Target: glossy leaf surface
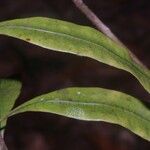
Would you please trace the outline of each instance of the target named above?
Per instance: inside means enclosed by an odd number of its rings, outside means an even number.
[[[107,64],[127,71],[133,74],[139,81],[148,92],[150,92],[150,71],[144,68],[140,65],[134,62],[127,49],[122,47],[118,45],[98,31],[92,28],[82,26],[67,22],[54,19],[45,18],[39,17],[34,17],[36,18],[19,19],[0,23],[0,34],[6,35],[18,38],[45,48],[51,49],[56,51],[65,52],[88,57],[95,59],[99,61]]]
[[[138,100],[135,98],[123,93],[105,89],[99,88],[69,88],[60,90],[34,98],[18,107],[11,112],[9,116],[20,113],[28,111],[33,111],[48,112],[57,114],[65,116],[82,120],[97,121],[103,121],[118,124],[130,130],[136,134],[150,141],[150,110],[146,107]]]

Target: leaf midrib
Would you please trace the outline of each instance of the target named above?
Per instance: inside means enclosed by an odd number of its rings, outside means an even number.
[[[14,109],[14,110],[11,111],[9,116],[11,116],[15,114],[16,114],[17,111],[26,108],[24,107],[28,107],[32,105],[34,106],[35,105],[42,102],[45,103],[49,103],[47,102],[52,103],[57,103],[55,104],[60,103],[66,103],[66,104],[68,103],[76,105],[90,105],[97,106],[104,105],[102,106],[112,107],[118,109],[122,111],[124,111],[130,114],[130,113],[138,118],[139,118],[149,123],[150,123],[150,120],[146,118],[140,114],[134,111],[118,105],[114,105],[102,102],[101,103],[93,102],[85,102],[75,101],[59,100],[42,100],[44,101],[39,100],[38,101],[31,103],[30,103],[26,105],[23,104],[23,106],[19,106],[19,107]]]
[[[126,64],[130,66],[131,67],[135,68],[137,72],[138,71],[140,74],[144,75],[148,80],[149,78],[149,76],[140,70],[138,67],[131,63],[126,59],[119,55],[115,53],[110,49],[105,47],[103,44],[99,45],[99,44],[89,40],[80,38],[75,36],[72,36],[72,35],[59,32],[56,32],[44,29],[26,26],[16,25],[4,25],[6,26],[12,28],[20,28],[26,30],[32,30],[40,32],[44,32],[46,33],[58,35],[62,36],[66,36],[67,38],[67,36],[73,39],[76,39],[80,41],[80,40],[91,44],[95,45],[99,47],[102,47],[114,55],[120,58],[119,59],[119,60],[124,62]],[[1,25],[1,27],[5,26],[3,25]]]

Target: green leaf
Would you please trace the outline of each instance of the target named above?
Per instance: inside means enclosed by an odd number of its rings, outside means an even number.
[[[10,116],[20,113],[28,111],[33,111],[48,112],[57,114],[69,117],[83,120],[96,121],[103,121],[118,124],[130,130],[136,134],[150,141],[150,112],[148,108],[143,105],[140,101],[135,98],[123,93],[105,89],[99,88],[69,88],[60,90],[34,98],[31,100],[14,109],[10,114]]]
[[[51,49],[56,51],[65,52],[88,57],[95,59],[99,61],[107,64],[127,71],[134,75],[148,92],[150,93],[150,71],[135,62],[130,55],[127,49],[120,46],[108,38],[98,31],[92,28],[82,26],[71,23],[66,22],[53,19],[38,17],[34,17],[36,18],[19,19],[0,23],[0,34],[6,35],[18,38],[45,48]]]
[[[20,82],[12,80],[0,80],[0,128],[4,127],[6,125],[6,121],[9,113],[13,106],[17,98],[20,93],[21,86]]]

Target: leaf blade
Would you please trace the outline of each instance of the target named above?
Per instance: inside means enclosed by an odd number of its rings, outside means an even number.
[[[144,68],[135,62],[133,60],[129,54],[128,50],[118,45],[108,38],[101,33],[91,28],[78,25],[54,19],[43,18],[39,17],[34,18],[20,19],[16,20],[8,21],[0,23],[0,34],[2,34],[15,37],[40,46],[46,48],[51,49],[57,51],[70,53],[78,55],[92,58],[99,61],[107,64],[127,71],[134,75],[148,92],[150,93],[150,71]]]
[[[20,93],[21,86],[20,82],[12,80],[2,80],[1,78],[0,83],[0,128],[4,127],[6,124],[7,114],[8,116],[9,112],[12,108],[15,102],[15,101]]]
[[[141,103],[140,101],[133,97],[123,93],[115,91],[99,88],[68,88],[66,89],[60,90],[52,92],[51,93],[42,95],[43,96],[36,97],[29,101],[14,109],[10,114],[10,116],[20,113],[28,111],[36,111],[47,112],[61,115],[73,118],[82,120],[97,121],[103,121],[118,124],[130,130],[136,134],[150,141],[150,110]]]

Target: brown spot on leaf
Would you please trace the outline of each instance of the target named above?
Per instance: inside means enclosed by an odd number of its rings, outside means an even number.
[[[30,38],[26,38],[26,41],[30,41]]]

